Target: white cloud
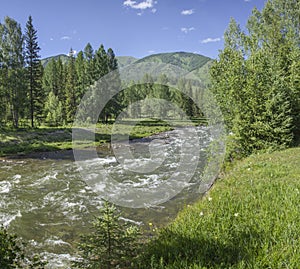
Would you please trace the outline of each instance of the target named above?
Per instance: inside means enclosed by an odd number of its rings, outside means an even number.
[[[221,41],[221,38],[207,38],[203,40],[200,42],[203,44],[214,42],[218,42]]]
[[[191,9],[187,10],[182,10],[181,13],[183,15],[193,15],[191,14],[195,13],[194,9]]]
[[[72,39],[68,36],[63,36],[59,39],[64,40],[69,40]]]
[[[152,13],[156,13],[157,9],[155,8],[154,7],[151,11]]]
[[[246,2],[251,2],[251,0],[243,0]]]
[[[153,50],[149,50],[148,53],[151,54],[155,53],[157,51]]]
[[[193,27],[185,28],[187,27],[182,27],[181,30],[183,32],[186,34],[190,32],[191,31],[195,30],[195,28]]]
[[[53,41],[55,39],[51,37],[50,40],[51,41]]]
[[[146,0],[139,3],[138,3],[135,1],[129,0],[127,0],[123,2],[123,5],[131,8],[136,9],[144,10],[149,8],[153,8],[155,6],[153,5],[157,3],[158,2],[154,2],[154,0]]]

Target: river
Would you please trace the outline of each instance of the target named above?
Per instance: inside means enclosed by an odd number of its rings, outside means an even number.
[[[50,262],[47,268],[69,268],[70,261],[75,258],[75,243],[81,234],[87,233],[91,223],[102,203],[101,197],[81,178],[80,167],[74,162],[71,151],[63,153],[43,154],[30,155],[12,158],[7,158],[0,160],[0,222],[25,240],[31,250],[39,253]],[[150,222],[157,227],[164,225],[174,218],[180,209],[199,198],[196,186],[192,180],[181,193],[163,204],[147,208],[120,208],[123,217],[137,223],[147,230]],[[173,130],[150,138],[131,141],[130,145],[137,149],[147,146],[153,138],[162,140],[168,145],[163,166],[156,170],[136,177],[135,185],[144,184],[151,181],[152,186],[156,187],[156,182],[167,178],[176,168],[177,162],[171,149],[175,148],[180,143],[181,139]],[[102,146],[98,151],[98,158],[86,160],[89,164],[101,163],[106,171],[123,180],[128,180],[113,153],[108,146]],[[194,178],[199,178],[206,163],[206,151],[210,143],[211,139],[208,127],[197,127],[201,137],[201,156],[197,171]]]

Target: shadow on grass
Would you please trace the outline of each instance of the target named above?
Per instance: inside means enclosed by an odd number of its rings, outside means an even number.
[[[37,129],[24,129],[10,130],[12,129],[1,130],[0,135],[1,138],[0,143],[0,156],[12,159],[21,158],[34,158],[43,159],[47,158],[56,159],[73,159],[72,144],[72,128],[39,128]],[[110,141],[110,134],[104,133],[94,133],[88,130],[83,130],[83,136],[95,136],[96,145],[105,142]]]
[[[162,234],[155,240],[148,245],[145,253],[145,259],[152,263],[152,268],[162,268],[167,265],[171,268],[192,268],[193,265],[201,266],[204,268],[229,268],[240,263],[250,266],[252,260],[259,250],[257,242],[260,242],[261,237],[257,232],[250,230],[237,233],[232,233],[230,238],[226,240],[223,238],[215,238],[208,236],[199,236],[187,237],[181,234],[175,233],[169,230],[164,230]]]

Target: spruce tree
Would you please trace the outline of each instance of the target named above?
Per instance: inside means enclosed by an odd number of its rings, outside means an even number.
[[[77,90],[79,99],[81,99],[82,98],[84,94],[86,89],[89,85],[86,69],[86,66],[84,58],[84,54],[81,50],[77,55],[75,62],[75,66],[77,75]]]
[[[37,35],[37,30],[33,26],[32,22],[32,18],[30,15],[26,25],[25,37],[26,47],[25,55],[27,66],[27,71],[29,92],[30,110],[31,127],[34,127],[34,121],[35,117],[41,117],[44,99],[44,96],[41,84],[42,72],[42,67],[40,61],[40,54],[39,56],[40,47],[38,46]]]
[[[100,214],[95,219],[93,223],[93,229],[90,234],[82,236],[81,241],[79,244],[79,254],[81,255],[82,259],[76,262],[74,262],[75,268],[101,268],[105,269],[120,268],[134,268],[134,259],[139,255],[140,242],[139,240],[140,232],[138,227],[120,219],[120,215],[115,206],[105,201],[103,206],[100,210]]]
[[[75,58],[73,49],[71,47],[69,55],[70,58],[69,61],[67,65],[66,84],[65,89],[65,95],[66,101],[65,99],[67,121],[69,122],[69,123],[73,121],[77,108],[78,103],[77,80],[77,76],[75,64]]]
[[[88,86],[92,85],[93,81],[94,71],[94,51],[90,43],[89,43],[85,46],[84,50],[85,66],[86,74],[86,78]]]

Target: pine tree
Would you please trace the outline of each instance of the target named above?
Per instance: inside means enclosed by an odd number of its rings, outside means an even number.
[[[99,48],[95,53],[94,60],[93,58],[94,64],[94,69],[93,80],[96,81],[98,80],[105,75],[108,74],[109,70],[108,61],[108,57],[103,45],[101,44]]]
[[[83,96],[87,87],[89,86],[86,69],[86,63],[85,65],[84,55],[82,51],[80,51],[77,55],[75,62],[75,65],[77,77],[77,87],[78,97],[80,100]]]
[[[89,43],[85,46],[84,51],[85,65],[86,74],[87,86],[93,85],[91,84],[95,81],[93,81],[94,71],[94,51],[90,43]]]
[[[34,127],[34,121],[35,117],[41,117],[44,99],[44,96],[41,84],[42,72],[42,66],[40,62],[40,56],[39,54],[40,48],[37,41],[37,30],[33,26],[32,22],[32,18],[30,15],[26,25],[25,39],[26,45],[26,58],[28,78],[29,89],[30,111],[31,127]]]
[[[108,68],[108,72],[114,71],[118,69],[118,63],[116,58],[115,55],[114,51],[110,48],[107,50],[107,54]]]
[[[67,73],[65,91],[66,101],[66,110],[67,120],[68,122],[72,122],[74,118],[77,109],[78,101],[77,82],[77,77],[75,63],[75,59],[74,52],[71,47],[71,49],[69,55],[70,58],[67,67]]]
[[[93,230],[89,235],[83,236],[80,244],[79,245],[79,249],[82,259],[74,263],[75,268],[101,268],[105,269],[120,268],[133,268],[133,260],[137,257],[140,245],[139,240],[139,230],[137,226],[132,225],[127,222],[120,220],[120,215],[115,206],[105,201],[103,208],[100,209],[100,213],[98,217],[96,217],[93,223]]]

